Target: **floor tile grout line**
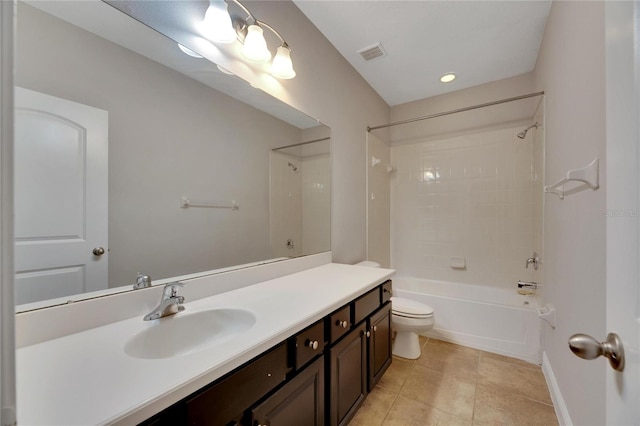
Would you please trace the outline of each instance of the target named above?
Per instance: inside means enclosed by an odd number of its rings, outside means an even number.
[[[492,385],[488,382],[484,384],[486,377],[480,376],[481,360],[493,361],[503,363],[505,367],[513,367],[513,371],[519,371],[538,374],[542,373],[538,366],[533,364],[529,366],[487,355],[482,350],[473,351],[473,357],[468,356],[471,352],[456,349],[459,345],[451,343],[452,355],[447,353],[434,355],[438,357],[443,355],[452,360],[452,364],[438,367],[439,365],[427,362],[424,366],[419,360],[426,361],[432,356],[426,356],[427,348],[439,351],[447,346],[437,347],[436,339],[428,338],[421,346],[421,356],[415,360],[408,360],[401,358],[409,366],[408,373],[403,374],[403,379],[396,391],[385,390],[391,394],[392,400],[382,419],[382,424],[389,420],[391,412],[397,404],[400,396],[408,400],[461,419],[466,418],[470,425],[476,425],[475,416],[478,410],[478,404],[481,403],[478,392],[480,385]],[[402,391],[411,391],[409,378],[414,375],[417,368],[436,372],[444,376],[449,375],[467,378],[473,385],[473,402],[470,419],[460,416],[460,413],[454,413],[447,409],[430,404],[422,400],[411,397],[411,392],[405,395]],[[552,404],[522,395],[513,395],[524,401],[543,407],[554,408]],[[467,360],[474,361],[475,367],[470,369],[468,364],[456,364],[455,354],[465,354]],[[495,382],[498,392],[508,392],[508,388]]]
[[[474,399],[472,412],[471,421],[471,425],[473,425],[475,420],[476,407],[478,391],[478,380],[480,364],[481,353],[478,353],[478,356],[476,366],[475,377],[476,379],[474,385]]]
[[[392,409],[393,409],[401,393],[397,392],[389,408],[382,419],[381,426],[384,426],[384,423]]]
[[[441,407],[437,407],[433,405],[420,400],[415,399],[407,395],[400,395],[402,390],[407,382],[406,378],[403,384],[398,392],[398,396],[402,396],[407,399],[414,402],[424,405],[443,412],[449,415],[457,417],[461,417],[460,414],[449,411]],[[423,368],[438,372],[444,375],[445,374],[437,370],[433,369],[413,363],[412,370],[417,366]],[[474,383],[474,409],[475,407],[475,387],[477,387],[477,383]],[[473,421],[473,413],[472,411],[471,422]]]

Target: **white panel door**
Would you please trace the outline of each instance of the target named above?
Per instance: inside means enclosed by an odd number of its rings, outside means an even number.
[[[640,278],[639,270],[640,238],[639,210],[640,206],[640,73],[640,55],[637,44],[640,40],[640,2],[605,2],[606,20],[606,30],[607,146],[607,188],[607,331],[618,334],[623,343],[625,355],[625,366],[622,372],[607,368],[607,387],[606,391],[607,425],[639,425],[640,421]],[[598,336],[598,340],[604,340],[605,336]]]
[[[16,88],[15,99],[15,258],[16,281],[15,285],[16,303],[21,304],[108,288],[108,115],[106,111],[26,89]]]

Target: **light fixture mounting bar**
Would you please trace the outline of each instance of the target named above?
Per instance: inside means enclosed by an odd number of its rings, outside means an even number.
[[[262,21],[256,19],[256,23],[259,25],[267,28],[275,34],[280,40],[283,46],[289,48],[288,44],[286,42],[282,36],[272,27],[268,24]]]
[[[246,37],[248,24],[249,24],[249,19],[251,19],[253,24],[269,29],[280,41],[284,47],[290,49],[289,45],[285,40],[280,33],[271,26],[263,21],[259,20],[253,15],[249,9],[237,0],[224,0],[228,3],[232,2],[237,5],[248,15],[247,18],[235,17],[232,20],[234,28],[238,34],[239,39],[243,42],[245,37]]]

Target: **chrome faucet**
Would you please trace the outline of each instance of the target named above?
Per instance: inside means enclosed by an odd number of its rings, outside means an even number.
[[[525,288],[536,290],[542,285],[536,282],[528,282],[519,280],[518,283],[518,289]]]
[[[525,268],[528,269],[529,264],[533,264],[534,270],[537,270],[540,262],[540,260],[537,253],[534,250],[533,257],[527,259],[526,262]]]
[[[185,286],[184,284],[179,282],[175,282],[165,285],[159,305],[151,312],[143,317],[145,321],[154,320],[163,317],[175,314],[186,309],[183,305],[185,300],[183,296],[179,296],[177,295],[179,287]]]
[[[133,285],[133,289],[140,289],[150,287],[152,284],[150,276],[138,273],[138,275],[136,279],[136,283]]]

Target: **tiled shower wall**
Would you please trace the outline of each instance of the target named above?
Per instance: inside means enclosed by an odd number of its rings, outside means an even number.
[[[330,250],[331,222],[331,174],[330,155],[326,154],[302,159],[302,231],[303,255],[312,254]]]
[[[540,207],[535,207],[533,202],[540,202],[541,197],[535,195],[535,191],[542,192],[541,170],[533,170],[542,166],[541,161],[534,162],[533,149],[541,149],[541,143],[534,145],[535,131],[531,130],[524,141],[515,136],[527,126],[518,126],[408,145],[391,147],[392,164],[398,169],[391,175],[391,255],[392,267],[398,270],[398,275],[516,289],[518,279],[531,280],[535,278],[532,268],[525,269],[525,261],[534,253],[534,240],[542,241],[540,237],[534,238],[534,232],[540,233]],[[465,268],[452,268],[452,258],[465,258]]]
[[[271,258],[284,257],[293,257],[317,253],[330,250],[331,172],[329,154],[319,155],[303,158],[278,152],[270,152],[270,177],[271,181],[270,194],[270,254]],[[289,239],[293,242],[293,247],[286,246]],[[295,171],[289,164],[296,167]]]

